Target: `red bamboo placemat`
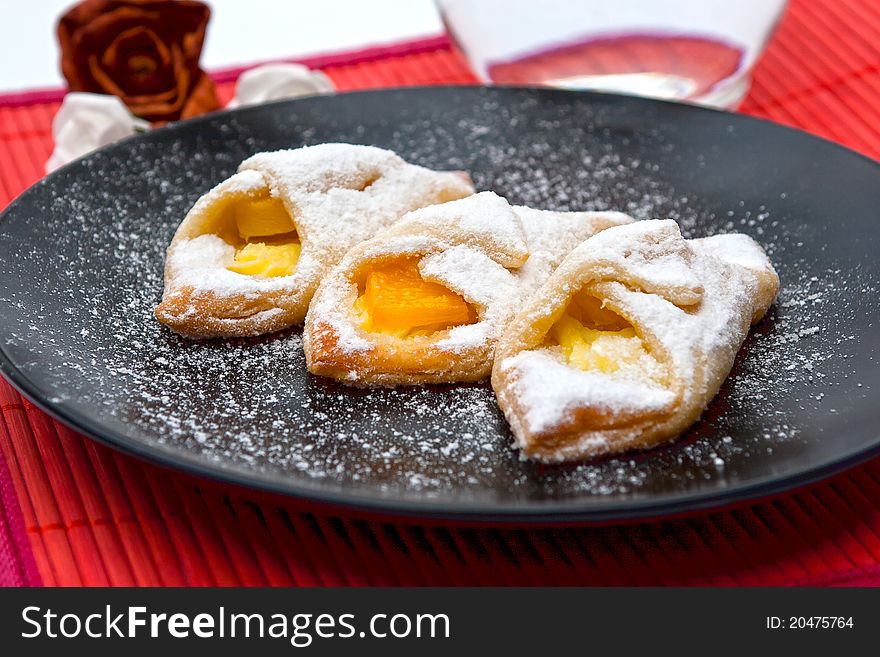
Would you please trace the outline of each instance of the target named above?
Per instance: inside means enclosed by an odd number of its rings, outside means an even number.
[[[7,481],[0,537],[26,534],[31,554],[19,540],[13,562],[0,568],[16,569],[13,583],[35,582],[38,575],[47,585],[488,585],[675,585],[880,584],[880,459],[807,489],[749,506],[682,519],[616,526],[550,529],[476,529],[350,518],[292,501],[271,500],[144,463],[98,445],[48,418],[0,380],[0,447],[9,472],[0,469],[0,490]],[[795,0],[755,74],[755,83],[741,110],[818,133],[874,157],[880,157],[880,33],[880,2]],[[462,59],[440,40],[390,51],[375,51],[310,63],[324,68],[340,89],[474,81]],[[38,178],[51,149],[50,122],[58,104],[57,96],[31,96],[0,101],[0,207]],[[221,80],[220,93],[225,100],[232,94],[231,76]]]

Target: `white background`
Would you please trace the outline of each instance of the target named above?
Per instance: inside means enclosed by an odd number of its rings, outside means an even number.
[[[432,0],[209,0],[213,12],[201,64],[209,71],[273,59],[286,59],[434,36],[444,32]],[[12,91],[63,86],[63,81],[58,69],[58,53],[55,24],[61,13],[72,4],[71,0],[0,0],[0,91]]]

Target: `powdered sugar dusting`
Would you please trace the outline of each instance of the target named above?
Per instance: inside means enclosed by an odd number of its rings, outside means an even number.
[[[496,389],[508,402],[506,409],[519,445],[533,458],[550,461],[572,460],[586,455],[575,443],[543,445],[528,435],[570,425],[576,405],[630,419],[611,429],[594,433],[612,444],[629,444],[656,430],[673,436],[699,412],[726,377],[754,318],[759,318],[775,296],[779,280],[759,246],[745,236],[721,236],[689,242],[683,239],[676,224],[669,220],[648,220],[609,228],[584,242],[565,259],[544,288],[540,289],[511,326],[509,337],[514,341],[501,346],[502,376],[495,380]],[[647,354],[631,366],[603,375],[576,372],[566,376],[538,343],[519,342],[541,318],[565,307],[574,291],[568,282],[573,280],[580,286],[596,287],[604,299],[645,337],[660,345],[661,356],[678,383],[667,390],[655,390],[660,364]],[[734,259],[741,260],[747,244],[753,251],[753,269],[731,264],[724,249],[729,240],[735,243]],[[540,374],[541,363],[574,390]],[[510,343],[526,350],[536,349],[535,353],[511,351]],[[636,420],[639,413],[652,413],[654,417]]]
[[[527,289],[531,289],[545,281],[572,249],[603,228],[632,222],[633,218],[621,212],[555,212],[519,206],[514,209],[520,217],[529,247],[530,255],[526,262],[516,273],[521,286]]]
[[[442,238],[448,235],[460,243],[477,247],[502,264],[509,267],[519,267],[528,257],[528,249],[520,220],[507,201],[491,192],[483,192],[466,198],[413,211],[394,225],[391,232],[395,234],[421,234],[436,235]]]
[[[546,350],[524,351],[503,362],[504,367],[517,370],[521,375],[513,385],[515,392],[527,409],[525,420],[529,426],[529,430],[536,433],[551,429],[560,423],[560,414],[564,415],[579,407],[587,405],[593,408],[615,413],[622,407],[635,412],[661,412],[668,409],[675,400],[675,395],[671,391],[645,382],[624,377],[601,375],[576,369],[568,366]]]
[[[25,374],[41,376],[41,388],[61,406],[88,410],[92,418],[144,444],[224,469],[312,488],[416,500],[571,500],[591,496],[644,496],[674,486],[686,491],[738,480],[744,470],[772,452],[774,461],[804,451],[811,425],[824,416],[842,415],[876,393],[865,373],[877,365],[852,359],[861,328],[876,321],[877,267],[822,256],[826,230],[799,220],[791,198],[734,199],[718,189],[700,196],[698,183],[670,182],[665,166],[686,156],[660,128],[617,129],[614,111],[587,102],[542,104],[536,95],[501,98],[502,91],[473,91],[472,105],[429,102],[416,106],[340,96],[333,101],[356,103],[357,125],[329,114],[327,99],[302,101],[287,115],[264,107],[207,121],[197,134],[161,133],[71,168],[44,186],[45,195],[0,224],[0,240],[20,245],[13,258],[0,254],[0,325],[4,352]],[[380,144],[425,167],[470,170],[479,188],[492,189],[518,203],[558,210],[622,210],[638,218],[672,217],[689,237],[740,230],[754,236],[768,251],[783,280],[778,302],[748,339],[732,375],[701,421],[675,445],[639,455],[552,469],[519,461],[490,389],[485,384],[393,390],[354,390],[306,375],[298,331],[247,341],[187,342],[156,323],[151,312],[161,294],[163,253],[181,216],[204,191],[233,173],[241,160],[253,152],[335,140]],[[723,166],[723,158],[707,151],[707,166]]]
[[[464,325],[453,328],[447,337],[437,342],[439,348],[455,351],[483,344],[488,341],[497,339],[497,332],[502,328],[501,321],[510,314],[510,306],[519,294],[518,285],[513,274],[481,252],[467,246],[455,246],[445,251],[430,255],[420,261],[419,268],[423,278],[441,283],[462,295],[469,302],[477,305],[481,310],[480,322],[470,325]]]
[[[370,237],[411,210],[445,200],[467,196],[474,191],[468,179],[460,173],[431,171],[408,163],[389,150],[355,144],[329,143],[260,153],[247,158],[234,175],[209,190],[195,204],[180,225],[168,250],[163,303],[156,316],[185,335],[194,332],[185,320],[199,313],[222,329],[207,331],[207,336],[256,335],[301,321],[320,278],[354,245]],[[228,202],[232,195],[267,191],[282,201],[296,229],[301,246],[296,267],[289,275],[268,278],[244,275],[227,269],[234,257],[234,250],[218,237],[202,233],[215,227],[205,223],[220,202]],[[261,295],[271,296],[273,304],[289,313],[287,321],[281,321],[284,312],[277,313],[279,324],[273,327],[260,326],[254,315],[240,317],[241,297]],[[199,295],[210,298],[210,313],[200,308]],[[215,299],[228,300],[231,308],[217,307]],[[226,332],[231,323],[240,324],[238,330]],[[183,314],[178,308],[181,298],[186,303]]]

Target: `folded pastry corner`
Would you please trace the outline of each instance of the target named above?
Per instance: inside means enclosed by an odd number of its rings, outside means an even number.
[[[686,241],[672,220],[652,220],[609,228],[579,245],[526,303],[499,340],[492,376],[493,388],[523,457],[544,462],[563,462],[654,446],[679,434],[696,420],[723,383],[752,324],[761,319],[774,300],[780,282],[762,247],[745,235],[724,235]]]
[[[610,227],[632,223],[635,219],[623,213],[614,211],[586,211],[564,212],[536,209],[525,206],[513,206],[520,219],[525,233],[530,257],[517,273],[521,285],[526,295],[546,280],[572,250],[592,236]]]
[[[497,339],[523,298],[545,279],[573,247],[597,231],[633,220],[619,213],[559,213],[512,206],[492,192],[485,192],[460,200],[414,211],[390,228],[352,250],[320,285],[305,323],[304,345],[309,371],[354,385],[397,385],[475,381],[489,376]]]
[[[202,196],[179,225],[166,256],[164,296],[154,312],[160,321],[186,337],[198,338],[251,336],[279,330],[302,321],[321,277],[335,265],[352,246],[373,236],[411,210],[468,196],[475,191],[468,176],[460,172],[438,172],[408,163],[392,152],[371,146],[334,143],[258,154],[242,162],[238,172]]]

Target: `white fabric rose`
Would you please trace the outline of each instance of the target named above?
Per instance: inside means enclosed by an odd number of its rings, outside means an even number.
[[[237,80],[235,95],[226,107],[232,108],[290,98],[333,93],[336,89],[330,79],[324,74],[301,65],[288,63],[278,63],[259,66],[242,73]]]
[[[46,172],[50,173],[63,165],[96,149],[136,133],[150,128],[150,124],[133,116],[119,98],[109,95],[78,92],[71,92],[66,94],[60,108],[53,119],[52,130],[55,146],[54,151],[45,165]]]

